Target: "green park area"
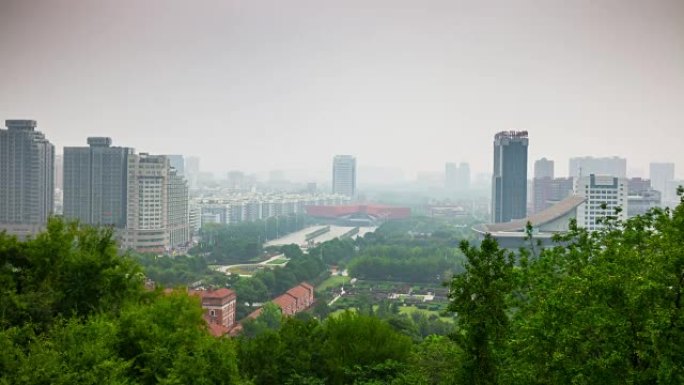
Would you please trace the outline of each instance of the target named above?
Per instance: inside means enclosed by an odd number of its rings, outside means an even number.
[[[278,258],[265,263],[268,265],[281,265],[286,264],[289,260],[290,259],[284,258]]]
[[[316,291],[325,291],[331,289],[337,288],[343,285],[348,284],[351,279],[350,277],[346,276],[337,275],[333,275],[326,279],[321,284],[317,286]]]

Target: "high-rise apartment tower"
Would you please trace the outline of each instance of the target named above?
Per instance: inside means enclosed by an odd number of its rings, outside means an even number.
[[[354,198],[356,193],[356,158],[349,155],[338,155],[334,157],[333,164],[333,193],[342,195]]]
[[[188,195],[188,188],[185,180],[175,173],[166,156],[142,153],[129,156],[128,165],[128,197],[126,229],[123,233],[123,247],[144,251],[160,252],[186,244],[189,240]]]
[[[11,234],[22,236],[35,234],[43,228],[49,216],[53,213],[54,195],[54,146],[45,138],[44,134],[36,130],[36,120],[5,120],[7,129],[0,129],[0,230],[6,230]]]
[[[133,153],[133,149],[124,147],[112,147],[112,138],[104,137],[88,137],[87,142],[90,147],[64,147],[64,217],[70,219],[77,219],[81,224],[98,225],[106,225],[122,228],[126,225],[127,197],[128,158]]]
[[[526,218],[527,190],[527,161],[529,140],[527,131],[504,131],[496,134],[494,140],[494,162],[492,182],[492,219],[493,223],[508,222],[515,219]]]

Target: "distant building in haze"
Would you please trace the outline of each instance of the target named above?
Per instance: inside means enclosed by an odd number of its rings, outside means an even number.
[[[526,217],[527,191],[527,160],[529,140],[527,131],[504,131],[496,134],[494,140],[494,163],[492,181],[492,223],[498,223],[505,222]]]
[[[37,123],[33,120],[5,120],[6,129],[0,129],[0,231],[5,230],[10,234],[21,236],[34,235],[44,228],[48,218],[53,213],[54,197],[54,146],[45,138],[44,134],[35,130]]]
[[[470,186],[470,168],[468,163],[463,162],[458,165],[455,163],[445,163],[445,187],[449,190],[468,190]]]
[[[651,190],[652,186],[651,185],[651,181],[647,179],[644,179],[637,177],[633,178],[628,178],[628,195],[636,195],[646,191]]]
[[[186,157],[185,160],[184,174],[188,182],[190,188],[197,188],[200,176],[200,159],[197,157]]]
[[[228,187],[232,189],[236,189],[237,190],[246,188],[246,177],[244,172],[238,171],[229,171],[227,174],[227,179]]]
[[[577,225],[591,231],[597,230],[605,226],[597,220],[610,216],[616,216],[615,210],[618,206],[622,211],[617,215],[619,219],[623,220],[627,219],[628,211],[628,184],[626,178],[621,178],[613,176],[606,176],[591,174],[577,179],[575,186],[575,194],[585,198],[586,200],[578,210],[577,217]]]
[[[574,187],[572,178],[558,178],[545,177],[541,178],[535,178],[533,181],[533,194],[534,198],[533,203],[533,213],[538,213],[554,205],[571,195],[572,195]]]
[[[668,188],[668,184],[674,180],[675,176],[675,167],[674,163],[657,163],[653,162],[655,163],[650,163],[649,170],[649,177],[651,181],[651,185],[654,190],[660,191],[664,199]]]
[[[54,181],[55,179],[54,185],[55,189],[63,190],[63,155],[55,155],[54,170]]]
[[[569,159],[569,176],[576,180],[581,176],[587,176],[591,174],[612,176],[625,179],[627,167],[625,158],[615,157],[575,157]]]
[[[336,155],[333,160],[333,176],[332,190],[333,194],[338,194],[353,198],[356,196],[356,158],[350,155]]]
[[[178,175],[183,176],[185,175],[185,160],[183,155],[179,155],[178,154],[174,155],[167,155],[168,158],[170,163],[170,166],[175,169]]]
[[[549,178],[554,179],[554,161],[546,158],[538,159],[534,164],[534,179],[541,178]]]
[[[662,201],[663,207],[667,207],[674,208],[679,205],[681,200],[680,196],[678,196],[677,191],[680,186],[684,186],[684,180],[672,180],[667,182],[662,198],[663,202]]]
[[[105,137],[88,137],[87,142],[90,147],[65,147],[63,172],[64,176],[64,193],[63,214],[65,218],[78,220],[81,224],[98,225],[107,225],[123,228],[126,224],[128,163],[128,158],[133,152],[132,148],[111,146],[112,142],[111,138]]]
[[[638,215],[644,215],[651,209],[657,207],[661,207],[662,203],[662,195],[659,191],[652,189],[646,189],[648,190],[643,190],[637,193],[630,192],[628,196],[627,213],[627,217],[631,218]]]

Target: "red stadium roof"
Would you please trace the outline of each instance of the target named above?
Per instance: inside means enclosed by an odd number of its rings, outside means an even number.
[[[308,215],[315,217],[326,218],[336,218],[359,214],[363,214],[385,219],[401,219],[410,217],[411,212],[410,208],[381,205],[340,205],[338,206],[306,206],[305,209]]]

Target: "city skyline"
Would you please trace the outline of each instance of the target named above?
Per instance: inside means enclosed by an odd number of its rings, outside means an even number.
[[[684,3],[675,0],[646,2],[581,0],[570,2],[495,1],[487,4],[458,1],[451,2],[353,1],[333,5],[303,0],[289,5],[233,1],[197,4],[177,1],[119,2],[52,1],[32,2],[9,0],[0,3],[0,46],[7,54],[0,65],[0,115],[5,119],[36,119],[57,148],[82,145],[83,137],[112,136],[122,144],[156,153],[202,156],[203,169],[220,175],[229,170],[264,171],[275,169],[326,169],[331,154],[352,153],[371,167],[398,167],[410,175],[429,170],[440,171],[445,162],[469,162],[474,175],[491,171],[488,140],[497,131],[514,129],[527,130],[535,140],[529,150],[530,159],[549,158],[556,161],[558,176],[567,175],[567,159],[577,156],[621,156],[629,159],[628,167],[646,176],[649,162],[673,162],[679,164],[677,178],[683,177],[684,155],[678,146],[684,124],[684,51],[682,47]]]

